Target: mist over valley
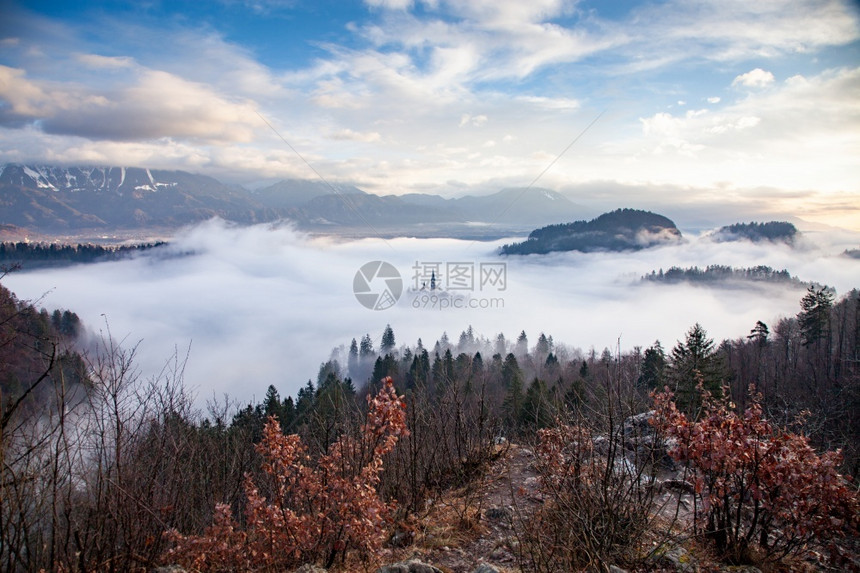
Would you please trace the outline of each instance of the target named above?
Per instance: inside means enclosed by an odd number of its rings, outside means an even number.
[[[656,339],[669,348],[697,321],[716,339],[745,337],[759,319],[767,323],[798,313],[803,285],[754,283],[696,285],[642,283],[641,276],[662,268],[719,265],[744,268],[766,265],[805,280],[831,286],[840,295],[855,287],[860,261],[841,255],[860,241],[856,233],[805,233],[793,244],[714,241],[708,234],[685,234],[681,242],[634,251],[566,252],[524,256],[501,256],[500,247],[518,237],[486,242],[439,238],[342,239],[335,236],[310,236],[284,224],[243,226],[212,220],[183,230],[166,245],[136,253],[131,259],[10,273],[3,283],[22,299],[38,300],[41,307],[72,309],[90,331],[108,333],[126,345],[139,344],[137,354],[143,373],[156,375],[175,352],[189,357],[184,376],[200,402],[226,393],[242,401],[259,400],[270,383],[286,395],[293,395],[310,379],[315,379],[320,364],[334,357],[344,365],[350,340],[369,334],[378,348],[383,330],[390,323],[399,345],[413,346],[419,338],[431,345],[445,333],[453,341],[470,325],[477,334],[493,341],[500,332],[511,342],[523,330],[534,340],[543,332],[574,355],[591,349],[649,347]],[[368,310],[355,298],[354,279],[361,266],[372,261],[386,261],[399,271],[403,290],[396,304],[384,310]],[[505,283],[480,282],[481,265],[502,265]],[[473,282],[446,283],[445,269],[451,264],[472,275]],[[437,291],[429,291],[429,268],[439,270]]]

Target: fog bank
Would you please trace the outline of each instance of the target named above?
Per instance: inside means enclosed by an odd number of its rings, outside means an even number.
[[[845,249],[860,245],[860,237],[850,233],[808,233],[796,248],[776,244],[714,243],[703,237],[689,237],[682,245],[625,253],[558,253],[542,256],[500,258],[495,250],[506,241],[479,243],[449,239],[368,239],[346,242],[305,236],[288,227],[259,226],[240,228],[214,220],[180,234],[168,248],[147,252],[131,260],[13,274],[3,281],[21,299],[35,299],[47,293],[40,306],[73,309],[91,331],[106,330],[129,345],[139,342],[138,363],[144,376],[155,375],[178,347],[181,354],[191,345],[185,379],[200,401],[227,393],[244,401],[262,398],[269,384],[274,384],[283,395],[295,393],[330,355],[333,348],[369,333],[377,346],[386,323],[392,325],[398,344],[432,343],[445,331],[453,341],[471,324],[475,332],[491,339],[501,332],[511,340],[524,329],[533,345],[541,331],[567,345],[584,349],[614,347],[619,339],[622,351],[659,341],[670,349],[692,324],[700,322],[714,339],[745,337],[758,319],[772,324],[778,317],[796,315],[803,290],[772,286],[718,288],[684,285],[638,284],[639,277],[652,270],[716,264],[744,267],[763,265],[789,270],[794,276],[836,287],[839,296],[859,285],[860,260],[840,256]],[[401,274],[403,291],[397,303],[384,310],[370,310],[358,302],[353,291],[356,273],[368,261],[387,261]],[[455,286],[462,308],[452,308],[454,298],[409,289],[430,281],[422,272],[436,264],[440,270],[437,287]],[[503,262],[505,282],[481,281],[480,269],[500,271]],[[377,278],[369,285],[374,292],[386,284]],[[474,286],[468,288],[470,267]],[[459,269],[456,277],[444,271]]]

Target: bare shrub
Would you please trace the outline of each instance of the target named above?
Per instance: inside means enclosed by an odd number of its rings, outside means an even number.
[[[570,424],[557,420],[554,427],[539,430],[535,453],[542,503],[532,511],[518,506],[514,525],[519,544],[520,565],[524,570],[540,572],[571,571],[586,568],[606,568],[609,564],[634,563],[640,558],[639,545],[654,520],[655,470],[655,446],[659,441],[655,435],[646,436],[640,427],[632,423],[639,394],[631,379],[608,369],[598,396],[590,402],[599,406],[587,413],[581,410],[571,413]]]
[[[392,450],[400,437],[407,435],[404,404],[395,392],[392,380],[386,377],[378,394],[368,398],[368,410],[365,422],[356,435],[343,435],[315,462],[308,456],[306,448],[298,435],[284,435],[276,419],[271,417],[265,426],[263,441],[256,447],[263,460],[262,468],[268,482],[266,490],[272,492],[269,498],[264,497],[252,477],[246,477],[245,492],[247,499],[244,529],[234,520],[231,509],[225,504],[217,504],[214,523],[201,535],[183,535],[173,529],[166,534],[174,545],[164,556],[164,560],[201,571],[268,570],[285,570],[306,563],[320,562],[329,567],[352,552],[367,560],[384,542],[391,506],[383,502],[376,490],[383,465],[383,457]]]

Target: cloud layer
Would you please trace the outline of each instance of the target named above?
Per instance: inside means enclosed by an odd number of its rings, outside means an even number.
[[[796,315],[802,292],[763,288],[721,290],[679,285],[634,285],[641,275],[663,267],[717,264],[745,267],[763,264],[836,287],[840,295],[855,287],[860,261],[839,257],[843,249],[860,245],[858,234],[809,232],[799,248],[743,243],[717,243],[693,236],[683,245],[629,253],[563,253],[542,257],[497,258],[494,244],[450,240],[378,239],[344,242],[303,236],[288,228],[257,227],[237,228],[213,222],[189,230],[165,252],[152,252],[135,260],[8,275],[3,282],[22,299],[35,299],[47,292],[43,306],[74,309],[91,330],[109,330],[129,346],[140,341],[139,358],[143,375],[155,375],[177,347],[181,356],[191,346],[186,378],[201,400],[226,392],[243,400],[260,399],[270,383],[283,393],[294,394],[329,357],[332,349],[369,333],[377,344],[386,324],[391,324],[399,344],[432,343],[446,331],[453,340],[469,326],[490,339],[500,332],[513,339],[524,329],[533,341],[542,331],[561,343],[584,350],[614,348],[618,340],[625,351],[658,340],[670,348],[694,322],[700,322],[716,340],[745,336],[758,319],[770,324],[779,317]],[[467,292],[476,309],[443,308],[406,291],[394,308],[372,312],[359,303],[352,292],[354,275],[363,264],[376,260],[388,261],[400,271],[406,289],[413,287],[424,264],[464,263],[479,268],[482,263],[506,263],[507,282],[504,290],[488,284]]]

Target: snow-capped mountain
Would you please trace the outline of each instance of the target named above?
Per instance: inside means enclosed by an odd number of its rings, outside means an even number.
[[[106,192],[120,194],[147,191],[153,192],[160,188],[175,186],[179,183],[177,175],[182,172],[153,170],[142,168],[112,167],[58,167],[54,166],[9,164],[0,168],[0,184],[9,184],[31,189],[43,189],[55,191],[82,192]]]
[[[435,195],[417,194],[377,196],[350,185],[311,180],[285,180],[265,188],[251,191],[200,174],[133,167],[93,167],[8,164],[0,168],[0,223],[51,234],[100,229],[170,229],[215,217],[243,224],[289,219],[302,227],[330,232],[401,234],[435,236],[502,236],[508,229],[530,229],[540,225],[570,221],[582,216],[582,208],[556,192],[538,188],[509,188],[490,195],[446,199]]]
[[[64,232],[81,229],[176,227],[218,216],[230,220],[246,223],[274,220],[278,214],[251,199],[244,189],[222,183],[210,177],[183,172],[130,167],[68,167],[11,164],[0,167],[0,222],[46,232]]]

